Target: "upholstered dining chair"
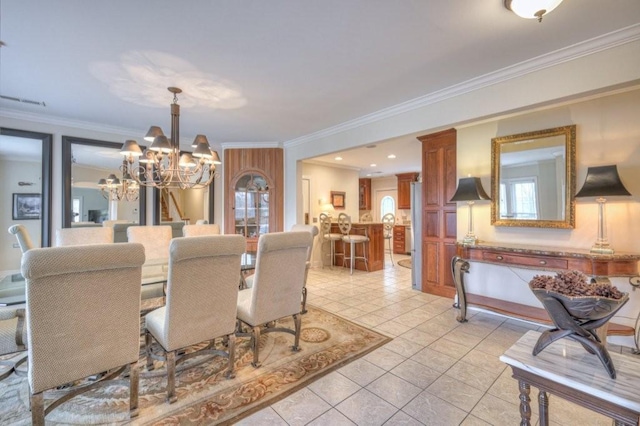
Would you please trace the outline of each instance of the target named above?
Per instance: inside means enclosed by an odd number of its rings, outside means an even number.
[[[30,249],[23,257],[21,270],[26,282],[28,340],[28,377],[33,425],[44,425],[45,416],[61,403],[118,375],[129,365],[130,417],[136,416],[138,404],[138,369],[140,322],[140,295],[141,267],[145,259],[143,246],[139,244],[96,244],[92,245]],[[44,408],[43,391],[107,371],[101,380],[74,390]]]
[[[195,224],[198,225],[202,225],[209,224],[208,220],[204,219],[201,219],[197,220]]]
[[[23,225],[19,224],[17,225],[13,225],[7,229],[9,233],[15,235],[18,243],[20,247],[22,254],[29,250],[35,247],[28,231]]]
[[[336,253],[335,248],[335,243],[342,240],[342,233],[331,233],[331,220],[329,216],[323,212],[319,216],[321,231],[322,239],[329,242],[330,256],[330,260],[332,267],[336,262],[336,256],[340,256],[344,257],[344,253]],[[323,267],[324,265],[324,258],[325,254],[323,254]]]
[[[395,216],[391,213],[387,213],[382,217],[383,229],[383,236],[388,248],[384,251],[388,251],[391,259],[392,266],[394,266],[392,241],[393,235],[393,228],[395,225]]]
[[[19,308],[11,307],[0,307],[0,355],[16,354],[16,357],[11,357],[5,360],[0,360],[0,380],[6,379],[14,370],[14,369],[25,361],[24,357],[18,358],[21,352],[26,351],[27,333],[27,329],[25,319],[25,310],[23,304]]]
[[[147,266],[143,269],[144,277],[159,276],[166,274],[166,268],[164,271],[162,266],[148,266],[157,263],[168,263],[169,255],[169,247],[172,237],[172,228],[169,226],[131,226],[127,228],[127,235],[128,241],[142,244],[144,247]],[[154,284],[142,286],[142,299],[149,299],[164,296],[164,283]]]
[[[366,269],[368,272],[368,261],[364,247],[364,246],[369,240],[366,227],[363,228],[366,235],[351,234],[352,228],[351,217],[341,212],[338,218],[338,225],[342,235],[342,240],[345,245],[349,243],[350,249],[350,253],[349,257],[350,263],[350,273],[353,274],[353,269],[355,261],[358,259],[364,260]],[[363,244],[363,256],[357,256],[355,253],[355,244]],[[343,267],[346,262],[347,258],[346,254],[343,254]]]
[[[195,225],[185,225],[182,229],[184,237],[202,236],[213,235],[220,235],[220,228],[218,224],[197,224]]]
[[[130,221],[126,220],[104,220],[102,223],[103,226],[108,227],[114,227],[115,224],[120,223],[131,223]]]
[[[236,308],[238,294],[238,279],[241,263],[241,257],[246,247],[245,239],[240,235],[217,235],[188,238],[175,238],[171,243],[166,305],[153,311],[145,316],[146,329],[145,336],[148,369],[153,369],[153,358],[166,359],[167,377],[167,399],[171,404],[177,400],[175,389],[175,366],[196,355],[200,355],[206,352],[216,355],[221,355],[227,358],[227,378],[234,377]],[[177,350],[206,341],[212,341],[203,350],[176,356]],[[227,337],[228,352],[215,350],[215,340],[219,337]],[[152,352],[152,337],[157,341],[164,353],[159,357]]]
[[[291,229],[292,232],[309,232],[312,236],[312,244],[308,251],[307,256],[306,267],[304,281],[304,285],[302,291],[301,314],[305,314],[307,312],[306,308],[307,294],[307,290],[306,286],[309,270],[311,266],[311,260],[315,238],[319,234],[318,228],[314,225],[298,224],[294,224]]]
[[[102,244],[113,243],[113,227],[87,227],[85,228],[64,228],[56,230],[56,236],[55,247],[89,244]]]
[[[259,367],[259,342],[261,333],[277,332],[285,332],[295,335],[292,350],[298,351],[301,327],[300,306],[300,298],[304,282],[307,254],[311,247],[313,240],[311,233],[306,232],[285,232],[264,234],[259,237],[255,270],[252,287],[238,292],[237,313],[238,322],[236,336],[250,336],[254,356],[252,366]],[[270,327],[271,323],[289,316],[293,317],[295,329],[280,327]],[[243,325],[248,326],[250,330],[246,331]]]

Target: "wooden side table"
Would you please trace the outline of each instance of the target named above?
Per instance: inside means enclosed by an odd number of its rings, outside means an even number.
[[[549,422],[549,393],[614,419],[616,425],[638,425],[640,418],[640,395],[637,390],[640,379],[640,359],[630,355],[610,354],[618,374],[616,379],[611,379],[596,356],[588,353],[580,344],[568,339],[556,341],[537,356],[532,356],[532,351],[541,333],[534,331],[529,331],[500,357],[501,361],[509,365],[513,373],[513,377],[519,381],[521,426],[530,425],[531,414],[530,399],[530,386],[539,388],[538,402],[539,406],[540,426],[547,426]]]

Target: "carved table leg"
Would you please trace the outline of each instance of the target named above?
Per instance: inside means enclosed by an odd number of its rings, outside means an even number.
[[[530,395],[530,385],[522,380],[519,380],[519,387],[520,395],[519,393],[520,405],[520,409],[521,419],[520,426],[530,426],[531,413],[530,400],[529,393]]]
[[[455,285],[458,300],[456,308],[460,309],[460,313],[456,319],[459,322],[467,322],[466,315],[467,306],[464,282],[464,273],[469,273],[469,262],[457,256],[454,256],[451,261],[451,266],[453,278]]]
[[[547,393],[544,391],[540,390],[538,395],[539,411],[539,426],[548,426],[549,422],[548,415],[548,409],[549,403]]]

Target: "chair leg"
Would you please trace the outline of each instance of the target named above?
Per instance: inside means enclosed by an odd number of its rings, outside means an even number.
[[[234,368],[235,360],[235,349],[236,337],[233,332],[224,338],[227,339],[228,353],[228,367],[227,372],[225,375],[227,379],[231,379],[235,377],[235,372]]]
[[[353,268],[355,251],[355,245],[354,241],[351,241],[350,244],[350,273],[352,276],[353,272]]]
[[[173,403],[177,401],[177,397],[175,393],[175,369],[176,355],[175,351],[166,352],[167,383],[167,398],[169,403]]]
[[[305,285],[302,290],[302,299],[301,310],[301,314],[306,314],[307,312],[306,308],[307,294],[307,289]]]
[[[153,359],[151,355],[152,336],[151,336],[150,332],[145,330],[145,342],[146,364],[146,370],[151,372],[154,368]]]
[[[301,319],[300,315],[297,314],[293,315],[293,316],[295,327],[295,333],[294,344],[292,348],[294,352],[300,351],[299,340],[300,340],[301,326]]]
[[[259,361],[259,350],[260,330],[260,326],[254,326],[253,329],[253,334],[252,338],[253,340],[252,344],[253,348],[254,358],[252,365],[254,368],[258,368],[262,365]]]
[[[45,426],[45,412],[44,403],[43,392],[39,392],[41,393],[31,394],[30,400],[32,423],[33,426]]]
[[[139,386],[139,367],[137,361],[130,364],[129,390],[130,394],[130,418],[138,417],[139,412],[138,406]]]
[[[393,266],[395,266],[393,258],[393,251],[391,241],[393,240],[389,239],[389,252],[392,265]]]

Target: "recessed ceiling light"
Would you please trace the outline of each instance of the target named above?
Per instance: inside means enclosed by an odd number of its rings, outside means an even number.
[[[343,158],[339,156],[338,156],[334,158],[336,161],[340,161],[344,159]]]
[[[377,164],[373,163],[369,165],[371,166],[369,167],[377,167]]]
[[[372,174],[370,173],[365,176],[369,177],[373,175]]]
[[[396,155],[392,154],[391,154],[386,157],[389,159],[395,159],[396,157]]]

